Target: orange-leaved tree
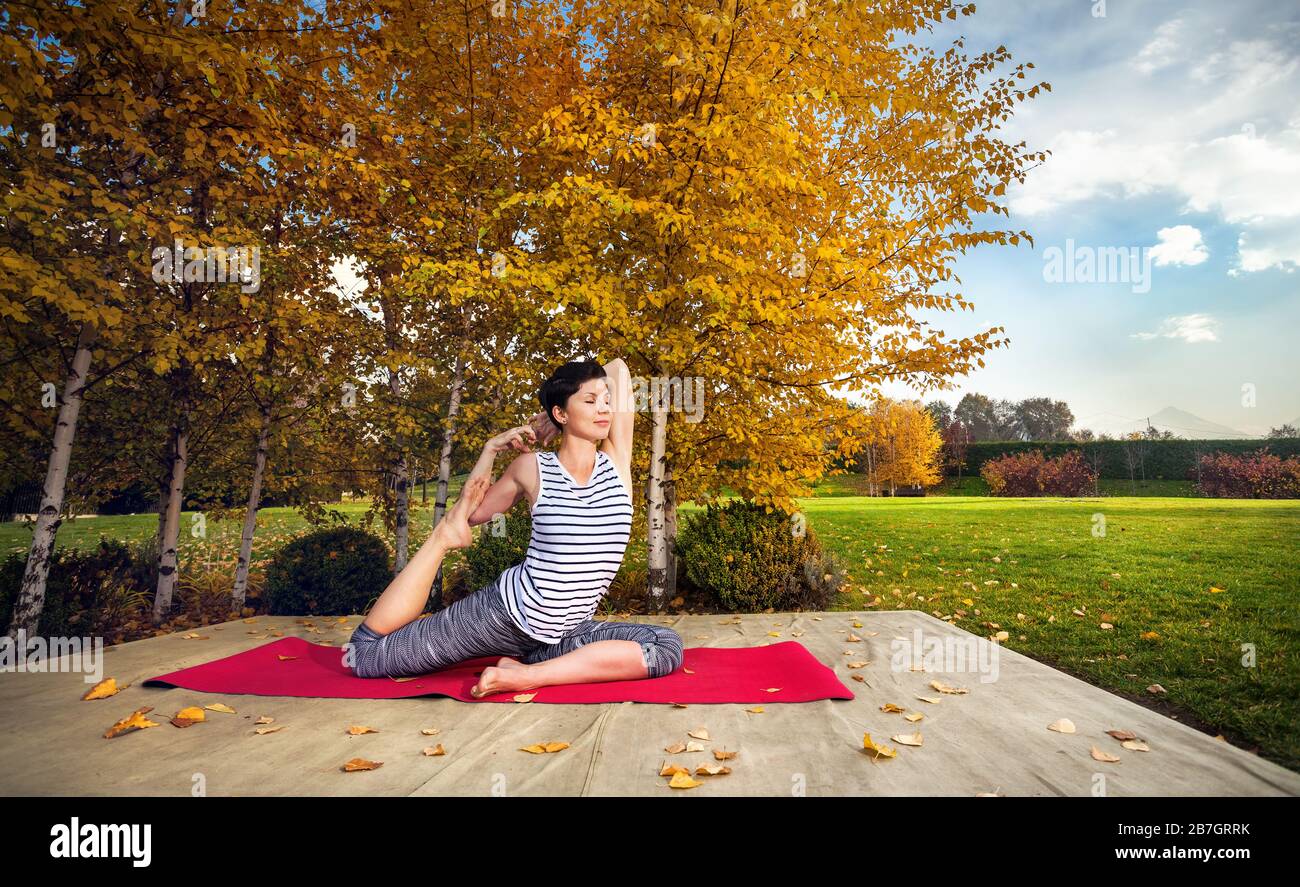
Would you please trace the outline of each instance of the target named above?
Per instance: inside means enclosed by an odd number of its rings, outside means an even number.
[[[920,310],[970,310],[972,303],[952,287],[954,257],[974,245],[1029,241],[1027,232],[983,227],[982,214],[1007,214],[997,199],[1042,156],[1000,140],[996,131],[1015,106],[1046,85],[1023,83],[1029,64],[983,83],[1009,55],[1004,46],[969,59],[960,40],[940,54],[908,38],[943,19],[972,14],[975,6],[925,0],[900,4],[685,2],[669,8],[650,0],[575,5],[572,27],[592,36],[581,90],[547,111],[536,133],[537,154],[565,158],[564,174],[516,200],[554,220],[544,254],[515,250],[510,259],[545,298],[555,326],[601,357],[624,356],[643,396],[637,467],[647,476],[649,592],[661,602],[671,587],[675,501],[715,499],[724,488],[788,511],[835,457],[849,456],[861,446],[863,415],[840,395],[872,393],[886,380],[904,381],[922,392],[983,364],[983,353],[1004,343],[998,327],[966,337],[950,337],[919,318]]]

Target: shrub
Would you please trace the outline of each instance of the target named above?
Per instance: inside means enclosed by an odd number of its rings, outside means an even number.
[[[1267,446],[1252,454],[1246,455],[1216,453],[1205,456],[1200,460],[1200,477],[1197,490],[1206,496],[1231,498],[1300,498],[1300,458],[1293,456],[1283,459],[1268,452]]]
[[[1038,475],[1039,487],[1043,494],[1061,496],[1079,496],[1087,494],[1093,487],[1096,481],[1096,475],[1086,462],[1081,452],[1076,450],[1068,452],[1057,458],[1045,460]]]
[[[796,534],[790,515],[780,511],[766,512],[762,505],[734,500],[723,507],[708,505],[704,511],[686,516],[677,541],[677,550],[687,584],[712,596],[721,610],[733,611],[825,609],[844,582],[843,572],[809,529]]]
[[[177,584],[176,596],[179,607],[186,616],[200,623],[225,621],[238,616],[232,595],[237,572],[237,562],[209,564],[195,564],[192,569],[184,570]],[[258,602],[262,588],[262,576],[250,570],[245,593],[245,607]]]
[[[466,567],[462,579],[469,593],[476,591],[498,579],[503,571],[524,561],[528,550],[532,526],[531,516],[525,499],[502,515],[484,523],[475,541],[462,551]]]
[[[42,636],[80,636],[106,633],[126,619],[136,616],[151,604],[153,588],[140,581],[140,576],[147,574],[136,552],[127,544],[115,539],[101,538],[97,547],[86,551],[57,548],[51,553],[43,607],[37,631]],[[9,555],[0,568],[0,616],[6,629],[11,622],[26,566],[27,555]]]
[[[267,568],[264,595],[267,613],[273,615],[346,615],[365,612],[370,601],[378,596],[393,578],[387,549],[378,537],[355,527],[339,527],[310,533],[292,540],[275,554]]]
[[[1045,460],[1041,451],[1029,452],[1005,455],[985,462],[980,471],[981,475],[988,484],[991,496],[1035,496],[1039,494],[1038,475]]]
[[[1095,482],[1096,476],[1078,450],[1067,452],[1054,459],[1046,459],[1041,451],[1033,451],[1008,454],[984,462],[980,472],[988,485],[992,496],[1036,496],[1041,495],[1078,496],[1086,494]]]

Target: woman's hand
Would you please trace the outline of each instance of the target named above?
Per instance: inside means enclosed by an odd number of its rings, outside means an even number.
[[[530,418],[529,423],[535,434],[536,441],[543,446],[548,445],[559,433],[553,422],[548,418],[545,412],[540,411]]]
[[[536,442],[537,436],[531,425],[522,425],[510,429],[492,438],[485,444],[485,448],[496,454],[509,448],[524,454],[530,452],[530,443]]]

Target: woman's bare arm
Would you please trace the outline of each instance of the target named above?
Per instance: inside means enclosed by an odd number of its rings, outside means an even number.
[[[608,454],[625,478],[630,479],[630,470],[635,419],[635,404],[632,396],[630,372],[625,362],[619,357],[604,365],[611,397],[611,408],[613,412],[609,434],[599,447]]]
[[[490,487],[478,507],[468,517],[469,526],[476,526],[488,522],[498,513],[503,514],[509,511],[525,494],[525,489],[519,466],[521,459],[517,457],[503,472],[501,477]],[[525,458],[536,458],[530,454]],[[488,471],[492,470],[488,462]],[[479,471],[476,465],[475,472]]]

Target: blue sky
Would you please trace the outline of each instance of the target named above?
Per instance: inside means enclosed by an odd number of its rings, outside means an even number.
[[[1009,400],[1042,395],[1070,403],[1079,426],[1116,433],[1145,427],[1145,419],[1168,405],[1250,434],[1300,418],[1296,332],[1300,325],[1300,15],[1300,3],[1109,2],[1102,18],[1086,0],[997,0],[937,30],[930,42],[938,51],[963,34],[968,57],[1005,44],[1016,63],[1031,61],[1052,90],[1022,104],[1002,137],[1054,155],[1006,193],[1012,217],[990,216],[987,227],[1025,228],[1035,237],[1034,247],[979,247],[956,260],[961,292],[976,303],[975,313],[930,312],[925,317],[952,336],[1001,324],[1012,343],[987,355],[985,368],[957,381],[957,390],[925,394],[955,403],[967,390]],[[1149,289],[1126,282],[1050,282],[1043,277],[1048,248],[1065,250],[1068,239],[1078,248],[1119,247],[1151,259]],[[883,389],[890,396],[917,396],[897,384]]]

